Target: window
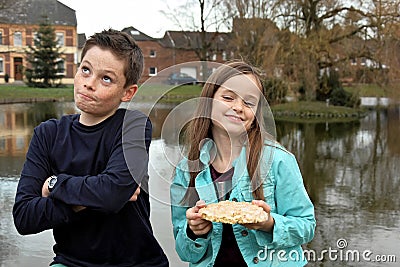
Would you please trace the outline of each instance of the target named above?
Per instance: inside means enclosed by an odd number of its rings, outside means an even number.
[[[154,50],[150,50],[150,57],[156,57],[156,51]]]
[[[0,73],[4,73],[4,62],[3,58],[0,57]]]
[[[362,66],[366,65],[367,61],[367,59],[366,58],[362,58],[361,60],[361,64]]]
[[[56,38],[58,46],[64,46],[65,42],[64,41],[64,33],[60,32],[57,32],[56,34]]]
[[[22,46],[22,33],[20,32],[14,32],[14,46]]]
[[[39,41],[37,32],[34,32],[33,35],[33,46],[39,46]]]
[[[227,60],[227,55],[226,51],[223,51],[222,54],[222,60],[225,60],[223,61]]]
[[[3,43],[2,38],[3,40],[2,36],[3,38],[3,32],[0,31],[0,45],[4,44]]]
[[[215,61],[217,60],[217,54],[214,53],[212,56],[212,60]]]
[[[65,63],[64,59],[58,59],[56,67],[57,71],[57,74],[65,74]]]
[[[149,70],[149,76],[153,76],[157,75],[157,68],[155,67],[150,67]]]

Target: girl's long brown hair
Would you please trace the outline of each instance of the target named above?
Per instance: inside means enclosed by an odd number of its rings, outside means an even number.
[[[212,135],[211,131],[212,125],[211,117],[212,101],[215,93],[222,84],[229,79],[237,75],[247,74],[254,75],[257,81],[257,85],[260,89],[260,93],[263,92],[260,78],[261,74],[257,69],[242,61],[232,61],[221,66],[209,77],[204,86],[199,99],[199,103],[192,119],[187,126],[184,137],[185,145],[187,149],[188,165],[190,173],[190,179],[188,188],[182,202],[192,206],[199,198],[196,191],[194,190],[195,184],[195,179],[198,174],[204,167],[199,159],[200,151],[201,146],[206,139],[212,139]],[[247,136],[248,140],[246,148],[247,158],[247,167],[252,186],[254,199],[264,199],[262,181],[260,176],[259,165],[260,158],[264,142],[262,125],[259,124],[263,122],[261,107],[261,101],[260,101],[253,121],[250,128],[247,132]]]

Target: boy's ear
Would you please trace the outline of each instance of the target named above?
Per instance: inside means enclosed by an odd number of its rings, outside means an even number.
[[[136,93],[138,89],[138,88],[137,84],[133,84],[135,85],[131,85],[124,91],[124,95],[121,99],[122,102],[127,102],[131,100]]]

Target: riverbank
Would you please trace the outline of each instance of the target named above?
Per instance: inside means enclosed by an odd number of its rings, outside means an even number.
[[[328,105],[324,102],[308,101],[292,102],[274,105],[271,108],[275,118],[283,120],[296,118],[303,119],[330,119],[351,120],[366,116],[367,108],[351,108]],[[73,95],[73,86],[69,85],[64,88],[31,88],[24,85],[11,85],[0,85],[0,104],[23,103],[48,102],[70,102],[74,100]],[[196,85],[180,86],[172,89],[172,88],[161,85],[159,86],[143,86],[136,97],[146,99],[160,98],[160,92],[165,92],[160,101],[171,103],[179,103],[183,101],[200,95],[201,87]]]
[[[0,104],[24,103],[45,102],[61,102],[74,101],[73,86],[71,85],[64,88],[34,88],[28,87],[24,85],[15,85],[12,84],[8,85],[0,85]]]
[[[275,118],[282,120],[293,120],[293,118],[304,119],[322,120],[333,119],[340,119],[341,121],[358,119],[366,116],[369,110],[365,108],[353,108],[338,106],[330,105],[326,103],[318,101],[300,101],[298,102],[292,102],[271,106],[271,110]]]

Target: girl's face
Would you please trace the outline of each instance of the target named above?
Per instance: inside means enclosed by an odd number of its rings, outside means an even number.
[[[124,62],[113,55],[110,51],[102,49],[96,46],[89,49],[84,57],[80,66],[75,76],[74,83],[74,96],[76,105],[82,112],[81,118],[88,118],[93,123],[103,120],[113,114],[122,101],[128,101],[137,90],[136,85],[131,88],[123,88],[126,80],[124,73]]]
[[[211,115],[212,122],[215,130],[219,129],[233,135],[239,135],[250,129],[252,123],[255,118],[255,115],[261,95],[260,89],[257,85],[256,79],[254,75],[247,74],[243,74],[232,77],[222,84],[214,94]]]

